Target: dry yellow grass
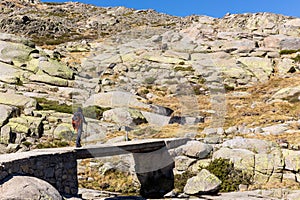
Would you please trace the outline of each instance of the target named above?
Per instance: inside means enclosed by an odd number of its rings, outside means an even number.
[[[103,174],[99,171],[97,167],[90,167],[90,163],[91,159],[86,159],[81,161],[80,165],[85,167],[85,170],[77,174],[81,176],[84,177],[79,180],[79,187],[81,188],[85,188],[99,190],[103,190],[113,192],[118,192],[124,194],[138,194],[139,188],[139,184],[132,174],[128,172],[117,171],[115,170],[110,170],[106,172]],[[94,179],[89,179],[87,178],[91,177]]]
[[[282,88],[299,85],[300,81],[300,77],[299,74],[295,74],[295,76],[288,78],[271,78],[268,82],[256,85],[242,90],[252,94],[247,97],[239,98],[231,96],[227,99],[227,111],[226,122],[225,126],[229,126],[236,125],[244,123],[252,127],[257,126],[263,126],[277,123],[282,122],[289,120],[294,120],[299,118],[300,110],[300,102],[293,103],[285,102],[280,102],[271,104],[267,102],[272,96],[276,92]]]
[[[282,88],[299,85],[300,81],[300,75],[299,73],[287,78],[272,77],[267,83],[259,83],[251,87],[245,88],[240,88],[234,91],[227,92],[226,97],[226,110],[224,128],[225,129],[231,126],[235,126],[243,124],[249,127],[263,127],[293,120],[298,120],[300,115],[300,102],[287,102],[267,103],[273,94]],[[151,103],[168,107],[174,110],[173,116],[179,116],[188,112],[191,111],[190,116],[194,116],[199,115],[207,117],[208,120],[196,127],[192,127],[175,124],[169,125],[162,127],[156,128],[155,133],[150,134],[130,135],[131,138],[147,137],[162,138],[183,136],[185,133],[192,132],[198,132],[198,136],[201,136],[201,132],[205,127],[209,127],[211,124],[210,118],[211,114],[203,111],[211,109],[210,96],[202,95],[196,96],[198,105],[194,105],[194,100],[191,107],[182,103],[183,102],[188,102],[188,99],[183,101],[183,97],[173,96],[169,96],[161,91],[155,93],[155,90],[152,91],[158,97],[151,99]],[[299,144],[300,141],[299,132],[292,133],[294,134],[289,134],[266,136],[258,135],[253,137],[275,141],[279,139],[284,139],[293,144]],[[241,98],[233,95],[234,92],[246,92],[250,94]],[[146,130],[147,125],[143,125],[139,127],[141,131]],[[299,130],[300,127],[290,127],[295,130]]]
[[[299,85],[300,81],[300,74],[295,74],[288,78],[271,78],[267,83],[260,83],[254,86],[246,88],[240,88],[234,91],[227,92],[225,106],[226,106],[225,121],[223,128],[225,129],[231,126],[245,125],[250,128],[259,127],[263,127],[293,120],[298,120],[300,115],[300,102],[286,102],[268,103],[267,100],[269,100],[275,92],[282,88]],[[205,123],[201,123],[196,126],[190,126],[174,124],[167,125],[163,127],[150,127],[147,123],[134,128],[136,130],[129,133],[129,138],[133,139],[152,138],[182,137],[187,133],[197,133],[198,138],[202,136],[201,133],[204,128],[208,127],[212,124],[211,117],[212,113],[206,112],[212,109],[210,95],[199,95],[190,97],[180,96],[172,96],[167,94],[166,92],[158,91],[153,87],[150,92],[153,93],[157,96],[148,102],[170,108],[175,111],[171,116],[202,116],[206,117]],[[252,136],[253,137],[275,141],[279,139],[285,139],[292,144],[299,144],[300,140],[298,136],[300,132],[296,132],[291,134],[264,136],[260,135]],[[125,135],[125,132],[117,132],[108,134],[108,139],[117,136]],[[240,97],[233,95],[234,92],[246,92],[250,95]],[[300,127],[296,125],[290,129],[299,130]]]

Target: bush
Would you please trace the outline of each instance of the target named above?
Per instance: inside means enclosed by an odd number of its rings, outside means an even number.
[[[153,77],[149,77],[145,79],[144,82],[144,83],[149,84],[153,84],[155,82],[156,78]]]
[[[83,112],[84,116],[89,118],[98,119],[98,120],[102,118],[103,116],[103,112],[110,109],[111,108],[103,108],[96,106],[88,106],[90,107],[83,108]]]
[[[73,113],[73,111],[72,106],[71,106],[64,104],[59,104],[59,102],[58,101],[54,101],[43,98],[36,98],[36,100],[38,104],[38,110],[53,110],[58,112],[67,113]]]
[[[252,175],[250,175],[240,170],[235,169],[233,163],[226,159],[219,158],[214,160],[205,168],[217,177],[222,181],[220,192],[226,192],[237,191],[240,184],[244,184],[247,185],[251,184],[252,179]]]
[[[195,71],[192,66],[185,67],[183,66],[177,66],[173,69],[177,72],[177,71],[181,71],[194,72]]]
[[[294,60],[296,62],[300,62],[300,55],[299,54],[294,58],[291,59]]]
[[[50,148],[54,148],[65,147],[69,146],[69,143],[66,141],[55,140],[51,142],[50,141],[48,142],[41,143],[37,144],[36,148],[41,149]]]
[[[192,177],[197,175],[191,172],[187,171],[181,174],[176,174],[174,177],[174,188],[176,192],[181,193],[182,193],[186,184],[188,179],[192,178]]]
[[[288,54],[292,54],[298,52],[300,52],[300,49],[296,50],[282,50],[278,53],[281,55]]]

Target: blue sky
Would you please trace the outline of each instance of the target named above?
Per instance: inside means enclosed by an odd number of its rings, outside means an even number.
[[[300,17],[300,0],[75,0],[78,2],[86,3],[104,7],[113,6],[124,6],[129,8],[142,9],[153,9],[157,11],[172,15],[179,16],[186,16],[194,14],[201,15],[206,15],[214,17],[223,17],[227,13],[244,13],[248,12],[252,13],[257,12],[269,12],[291,16]],[[65,2],[67,1],[61,0],[41,0],[44,2]]]

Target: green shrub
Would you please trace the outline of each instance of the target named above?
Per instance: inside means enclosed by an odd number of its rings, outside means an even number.
[[[103,112],[110,109],[111,108],[103,108],[96,106],[88,106],[90,107],[83,108],[83,112],[84,116],[89,118],[98,119],[98,120],[102,118],[103,116]]]
[[[300,52],[300,49],[296,50],[282,50],[278,53],[281,55],[288,54],[292,54],[298,52]]]
[[[194,85],[192,86],[193,88],[194,94],[197,95],[201,95],[202,93],[200,89],[203,88],[199,85]]]
[[[149,93],[150,91],[148,89],[144,88],[142,90],[141,88],[138,92],[139,95],[143,97]]]
[[[174,177],[174,188],[176,192],[181,193],[182,193],[186,184],[188,179],[192,178],[192,177],[197,175],[191,172],[187,171],[181,174],[176,174]]]
[[[65,3],[57,2],[44,2],[44,4],[49,5],[55,6],[58,5],[62,5]]]
[[[183,71],[194,72],[195,71],[192,66],[185,67],[183,66],[177,66],[173,69],[176,71]]]
[[[75,112],[80,105],[73,105],[59,104],[59,102],[58,101],[54,101],[43,98],[36,98],[36,100],[38,104],[38,110],[53,110],[58,112],[67,113],[71,114]],[[83,113],[85,117],[96,119],[101,119],[103,115],[103,112],[110,109],[111,108],[103,108],[96,106],[88,106],[90,107],[83,108]]]
[[[23,83],[21,79],[19,78],[17,78],[16,81],[16,85],[19,86],[23,86]]]
[[[300,62],[300,55],[299,54],[294,58],[291,59],[294,60],[296,62]]]
[[[21,143],[27,147],[31,146],[32,144],[32,143],[28,141],[25,141]]]
[[[136,129],[132,131],[132,133],[135,137],[136,136],[140,137],[141,136],[145,138],[150,137],[158,133],[159,131],[160,130],[156,130],[155,127],[147,126],[147,127]]]
[[[147,77],[149,78],[145,78],[144,83],[149,84],[153,84],[155,82],[156,78],[152,77]]]
[[[225,91],[234,91],[235,90],[234,86],[231,86],[227,84],[224,84],[224,87]]]
[[[69,143],[67,141],[55,140],[51,142],[46,142],[37,144],[37,146],[36,146],[38,149],[51,148],[65,147],[69,146]]]
[[[205,168],[217,177],[222,181],[220,192],[224,192],[237,191],[240,184],[244,184],[247,185],[251,184],[252,179],[252,175],[250,175],[240,170],[235,169],[233,163],[226,159],[219,158],[214,160]]]
[[[38,110],[53,110],[58,112],[67,113],[73,113],[73,111],[72,106],[71,106],[64,104],[60,104],[58,103],[60,102],[56,101],[49,100],[45,98],[36,98],[36,100],[38,104]]]

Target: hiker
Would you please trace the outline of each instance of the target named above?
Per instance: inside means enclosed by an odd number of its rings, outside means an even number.
[[[77,112],[75,112],[72,118],[72,124],[75,131],[77,132],[76,147],[81,147],[81,142],[80,144],[81,139],[81,135],[83,131],[83,123],[87,124],[87,123],[84,116],[81,108],[79,107],[78,106]]]

